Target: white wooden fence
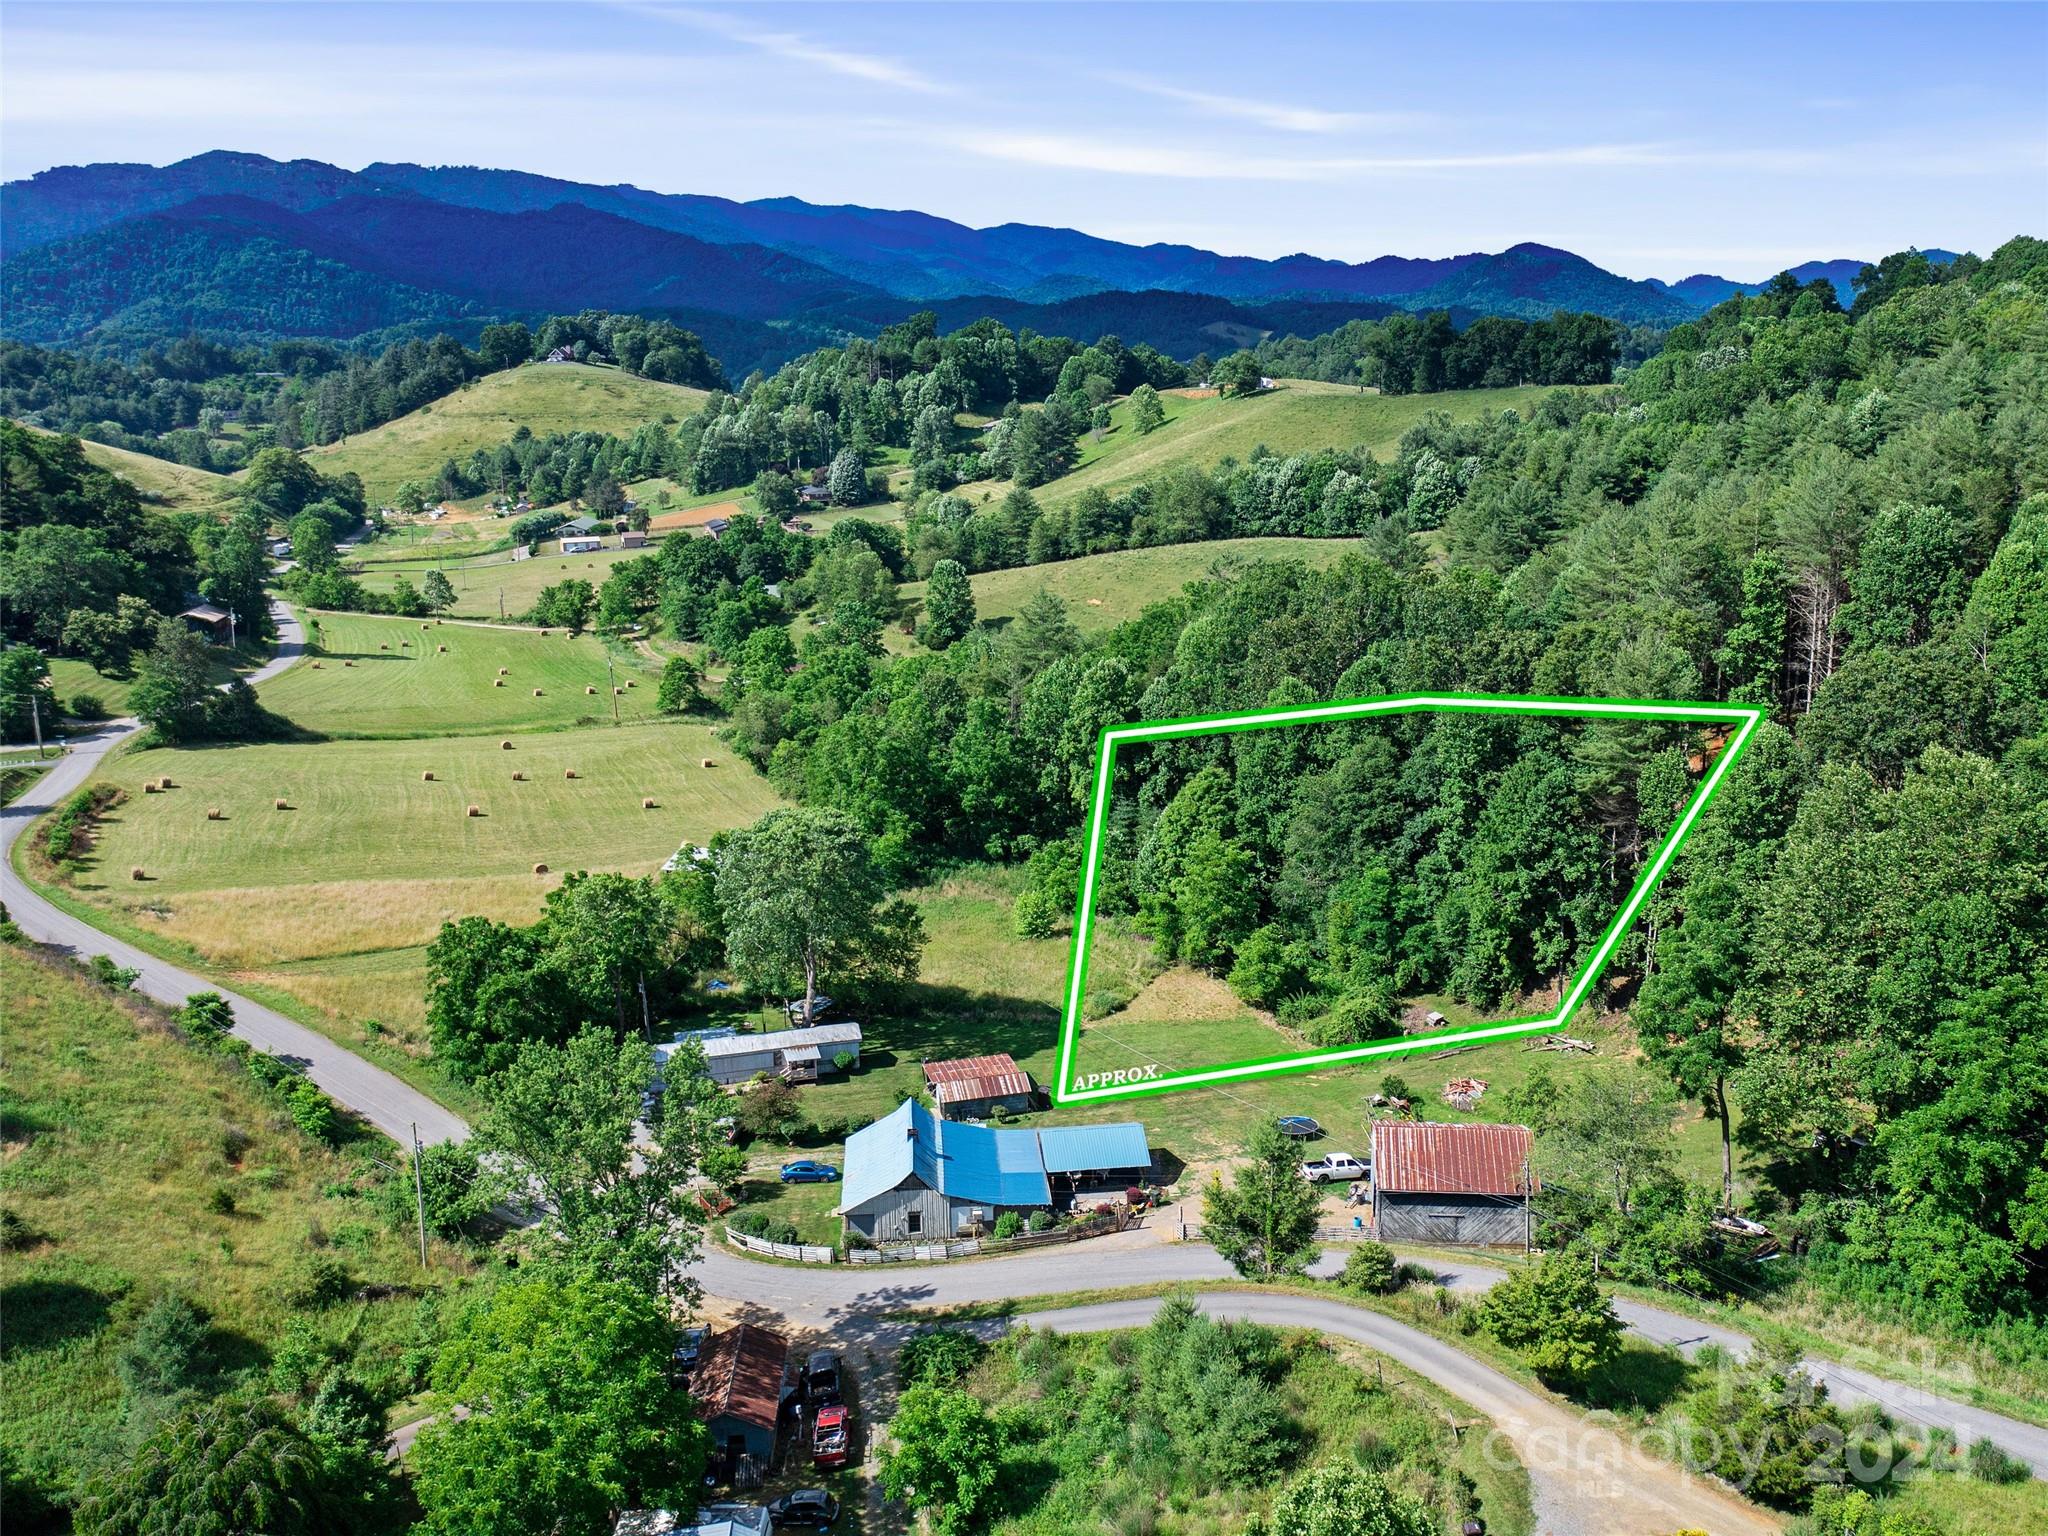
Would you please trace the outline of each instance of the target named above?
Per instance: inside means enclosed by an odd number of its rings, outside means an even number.
[[[829,1264],[837,1262],[834,1250],[829,1246],[783,1244],[771,1242],[739,1232],[729,1226],[725,1228],[727,1240],[735,1246],[751,1253],[804,1263]]]

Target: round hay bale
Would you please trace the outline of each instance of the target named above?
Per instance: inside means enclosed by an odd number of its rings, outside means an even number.
[[[586,685],[586,695],[594,695],[598,692],[594,685]]]
[[[505,686],[504,680],[501,678],[493,679],[493,686],[497,688],[501,688]]]
[[[343,664],[345,668],[351,668],[355,665],[352,660],[344,660]]]
[[[288,802],[285,798],[280,797],[274,799],[274,809],[278,811],[284,811],[290,808]]]
[[[144,870],[141,866],[131,867],[130,876],[131,880],[136,881],[142,881],[147,878]]]
[[[159,780],[159,785],[160,789],[167,791],[176,787],[170,776],[164,775]]]
[[[629,679],[625,686],[630,689],[637,686],[636,680]]]
[[[431,771],[423,771],[421,777],[423,782],[430,782],[434,781],[436,775]]]
[[[503,739],[500,744],[501,750],[513,750],[513,742],[509,739]]]
[[[145,781],[144,788],[145,795],[152,795],[159,792],[157,786],[154,781]]]
[[[445,620],[437,617],[433,622],[438,626],[444,624]]]
[[[379,647],[380,651],[388,651],[388,643],[380,642]]]
[[[206,814],[209,821],[218,821],[222,819],[222,810],[218,807],[209,807]]]
[[[547,864],[543,862],[536,862],[533,866],[533,872],[536,876],[549,874],[549,868]]]
[[[509,668],[505,667],[499,667],[497,675],[501,677],[509,676]]]
[[[533,691],[533,697],[540,697],[544,696],[543,690],[539,688],[535,688]]]
[[[614,686],[612,691],[615,696],[620,695],[624,692],[623,687]]]
[[[469,804],[466,809],[466,817],[471,818],[476,818],[482,816],[481,807],[475,804]]]
[[[311,663],[311,667],[316,670],[323,669],[323,664],[319,661],[316,660]]]
[[[423,631],[431,628],[431,624],[423,622],[420,626]]]
[[[656,801],[651,797],[643,797],[641,804],[643,809],[652,809],[656,808]]]
[[[437,646],[437,653],[446,653],[448,648],[444,643]]]
[[[714,766],[714,760],[708,757],[700,759],[700,768],[709,769]]]
[[[550,630],[544,628],[539,631],[539,635],[544,638],[550,634]]]
[[[567,780],[574,780],[578,778],[578,774],[576,770],[572,768],[565,770],[564,777]]]
[[[513,782],[522,782],[526,779],[523,771],[514,771],[511,776]]]

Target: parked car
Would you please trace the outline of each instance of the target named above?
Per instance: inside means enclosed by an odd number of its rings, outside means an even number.
[[[689,1371],[697,1365],[703,1345],[711,1330],[706,1326],[691,1326],[680,1331],[672,1353],[672,1364],[680,1371]]]
[[[1310,1117],[1297,1115],[1279,1117],[1277,1125],[1283,1136],[1296,1140],[1312,1140],[1323,1134],[1322,1128],[1316,1120]]]
[[[839,1355],[829,1350],[822,1350],[811,1353],[806,1362],[802,1380],[804,1396],[814,1405],[835,1404],[843,1401],[843,1388],[842,1384],[843,1362]]]
[[[836,1001],[829,996],[820,994],[813,997],[810,1012],[806,1015],[804,1000],[800,998],[786,1003],[786,1010],[791,1024],[796,1027],[804,1027],[822,1022],[831,1011]]]
[[[824,1469],[847,1466],[850,1454],[850,1435],[851,1411],[842,1402],[821,1407],[816,1414],[813,1442],[814,1465]]]
[[[827,1491],[815,1489],[800,1489],[772,1501],[767,1507],[771,1518],[776,1527],[824,1529],[835,1523],[839,1514],[839,1500]]]
[[[800,1159],[781,1165],[780,1176],[782,1183],[834,1182],[840,1178],[840,1171],[835,1167],[807,1159]]]
[[[1300,1165],[1302,1176],[1312,1183],[1318,1184],[1341,1180],[1348,1181],[1366,1178],[1369,1172],[1368,1168],[1348,1153],[1332,1152],[1320,1158]]]

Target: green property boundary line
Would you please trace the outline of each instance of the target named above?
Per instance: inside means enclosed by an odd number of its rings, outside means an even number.
[[[1134,723],[1106,729],[1099,738],[1087,851],[1075,912],[1074,935],[1053,1100],[1062,1105],[1121,1099],[1304,1071],[1380,1056],[1434,1051],[1465,1044],[1560,1029],[1591,992],[1620,941],[1765,715],[1758,707],[1685,701],[1458,694],[1416,694],[1331,701],[1325,704]],[[1329,1050],[1261,1058],[1196,1071],[1118,1081],[1109,1073],[1090,1074],[1077,1085],[1073,1065],[1080,1036],[1098,867],[1117,753],[1121,745],[1366,717],[1429,712],[1609,718],[1722,723],[1736,727],[1595,949],[1554,1013],[1416,1036],[1404,1036]]]

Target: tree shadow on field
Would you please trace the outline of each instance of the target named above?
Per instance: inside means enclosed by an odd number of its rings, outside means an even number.
[[[1046,1001],[969,990],[955,985],[919,984],[908,987],[885,1016],[887,1043],[900,1059],[944,1060],[956,1057],[1005,1053],[1019,1059],[1055,1048],[1062,1010]]]
[[[5,1318],[4,1332],[0,1332],[0,1358],[12,1360],[21,1355],[39,1352],[69,1340],[97,1333],[110,1323],[117,1295],[70,1279],[27,1279],[0,1286],[0,1316]]]

